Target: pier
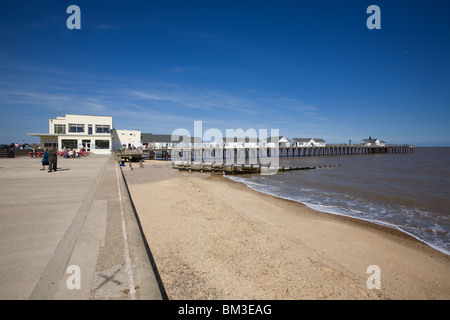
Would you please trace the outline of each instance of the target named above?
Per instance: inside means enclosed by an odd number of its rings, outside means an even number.
[[[323,156],[346,155],[378,154],[409,154],[414,152],[414,146],[410,145],[400,145],[372,146],[350,145],[330,145],[326,146],[304,147],[284,147],[279,148],[281,158],[285,153],[287,157],[292,156]]]
[[[315,156],[329,156],[352,155],[385,154],[410,154],[414,153],[414,146],[410,145],[363,146],[359,145],[328,145],[326,146],[302,147],[287,147],[271,148],[261,147],[235,148],[206,146],[163,148],[149,148],[140,151],[143,158],[167,160],[178,161],[176,160],[187,161],[194,159],[197,161],[208,161],[222,159],[225,163],[240,159],[259,159],[262,153],[270,157],[292,157]]]
[[[359,145],[329,145],[325,146],[301,147],[287,147],[271,148],[261,147],[237,148],[205,146],[162,148],[153,148],[130,150],[116,151],[117,160],[123,164],[126,162],[139,162],[146,159],[172,161],[174,168],[184,171],[213,172],[225,174],[261,173],[265,170],[288,171],[298,170],[315,169],[314,167],[283,167],[275,166],[270,163],[270,159],[295,157],[360,155],[385,154],[410,154],[414,153],[414,146],[410,145],[363,146]]]
[[[317,156],[365,155],[374,154],[410,154],[414,153],[414,145],[408,145],[365,146],[358,145],[329,145],[325,146],[301,147],[281,147],[277,148],[261,147],[236,148],[207,146],[152,148],[130,150],[116,151],[117,158],[121,161],[137,161],[144,159],[182,161],[190,161],[194,159],[201,162],[222,159],[225,163],[240,159],[259,159],[262,153],[270,157],[294,157]]]

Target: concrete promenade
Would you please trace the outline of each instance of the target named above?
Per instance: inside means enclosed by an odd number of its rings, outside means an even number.
[[[166,296],[153,266],[150,252],[142,235],[118,163],[110,156],[98,155],[74,159],[66,159],[58,158],[58,171],[50,173],[41,170],[40,158],[16,158],[0,159],[0,299],[20,300],[33,299],[41,300],[76,299],[82,300],[95,299],[142,299],[159,300]]]

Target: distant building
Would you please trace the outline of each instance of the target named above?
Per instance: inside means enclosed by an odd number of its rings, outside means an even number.
[[[113,145],[112,150],[119,150],[123,148],[126,149],[131,149],[138,148],[142,146],[141,135],[141,131],[139,130],[113,130]]]
[[[259,146],[259,142],[260,142],[258,138],[252,138],[246,137],[242,138],[234,137],[226,137],[222,139],[222,146],[226,148],[258,148]]]
[[[275,137],[270,137],[266,139],[265,138],[265,143],[266,147],[272,148],[281,147],[289,147],[291,146],[291,142],[287,137],[283,136],[277,136]],[[278,142],[278,146],[276,145]]]
[[[59,116],[54,119],[49,119],[49,133],[27,133],[31,136],[40,137],[40,147],[50,147],[54,144],[59,152],[65,148],[68,149],[80,150],[82,148],[96,154],[106,154],[111,153],[112,145],[113,118],[109,116],[72,115],[68,114],[64,117]]]
[[[362,139],[361,144],[361,146],[386,146],[386,142],[382,140],[378,139],[372,139],[370,136],[369,139]]]
[[[296,147],[301,147],[320,146],[326,146],[326,142],[324,139],[318,138],[293,138],[291,142],[291,146]]]
[[[183,136],[174,136],[166,134],[160,134],[142,133],[141,138],[142,144],[144,147],[159,148],[171,148],[175,147],[185,140],[183,140]]]
[[[210,144],[205,143],[201,137],[190,137],[192,138],[187,138],[190,142],[190,147],[200,147],[207,146]],[[183,142],[186,138],[187,137],[182,137],[179,139],[183,139]]]

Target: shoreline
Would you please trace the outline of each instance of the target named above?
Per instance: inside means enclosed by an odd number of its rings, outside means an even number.
[[[450,298],[450,259],[446,254],[399,230],[359,219],[315,210],[302,203],[259,192],[250,188],[243,183],[219,176],[207,174],[184,174],[174,170],[166,163],[155,161],[144,165],[145,170],[122,167],[135,206],[167,292],[170,299],[443,299]],[[378,265],[381,271],[381,289],[368,289],[367,284],[368,277],[367,266]]]
[[[333,212],[324,211],[316,209],[303,202],[291,199],[278,196],[268,193],[261,191],[255,190],[245,184],[245,183],[220,176],[222,178],[233,183],[240,184],[253,191],[259,193],[282,200],[289,201],[303,205],[309,209],[317,212],[323,214],[330,216],[330,218],[334,216],[343,218],[345,221],[345,218],[350,219],[349,222],[357,223],[359,222],[368,224],[367,227],[371,228],[375,228],[380,227],[385,232],[389,234],[393,232],[398,232],[397,235],[398,237],[404,236],[407,238],[413,238],[409,240],[415,240],[445,255],[446,256],[450,257],[450,253],[445,250],[423,240],[418,237],[403,230],[399,227],[395,225],[390,226],[386,223],[382,221],[376,222],[378,221],[354,217],[339,213]]]
[[[386,236],[398,237],[403,238],[404,241],[411,241],[412,245],[416,242],[419,247],[423,246],[425,249],[429,249],[431,254],[436,251],[440,254],[450,258],[450,254],[444,252],[432,245],[407,232],[396,227],[392,227],[381,224],[384,222],[377,223],[377,222],[355,217],[348,216],[343,214],[318,210],[309,206],[302,202],[286,198],[255,190],[241,182],[232,180],[221,176],[212,177],[212,179],[224,179],[225,183],[230,182],[230,183],[240,185],[252,191],[278,200],[291,202],[297,204],[315,212],[315,214],[324,215],[325,218],[330,219],[335,219],[338,221],[344,221],[347,223],[352,223],[359,226],[378,231]]]

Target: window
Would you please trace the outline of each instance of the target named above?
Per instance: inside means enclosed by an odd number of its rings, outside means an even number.
[[[89,124],[88,127],[88,135],[92,135],[92,124]]]
[[[72,133],[84,133],[85,131],[85,125],[83,124],[69,124],[69,132]]]
[[[78,145],[78,141],[76,140],[62,140],[61,139],[62,149],[66,148],[67,149],[77,149]]]
[[[98,149],[109,149],[109,140],[96,140],[95,143],[95,148]]]
[[[44,143],[44,147],[48,147],[49,149],[53,144],[57,149],[58,145],[58,141],[56,140],[45,140]]]
[[[95,132],[98,134],[106,133],[110,133],[110,126],[108,125],[95,125]]]
[[[64,124],[54,124],[54,133],[57,134],[65,134],[66,132],[66,125]]]

